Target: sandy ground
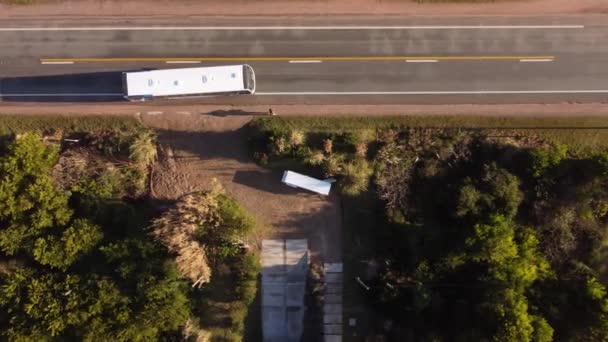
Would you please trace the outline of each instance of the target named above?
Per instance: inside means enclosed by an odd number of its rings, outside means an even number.
[[[64,1],[42,0],[35,5],[19,6],[0,5],[0,19],[32,18],[41,16],[54,18],[65,17],[127,17],[150,16],[207,16],[224,15],[228,16],[241,15],[339,15],[347,14],[356,15],[429,15],[433,16],[452,15],[546,15],[608,13],[608,1],[604,0],[508,0],[483,3],[428,3],[420,4],[414,1],[400,0],[268,0],[261,1],[251,0],[190,0],[170,1],[148,0],[70,0]]]
[[[313,256],[327,262],[341,261],[341,222],[339,198],[335,195],[325,197],[291,188],[281,183],[281,173],[261,168],[250,160],[244,125],[254,116],[246,115],[221,117],[207,114],[185,114],[142,114],[140,117],[145,124],[157,130],[161,151],[160,161],[154,171],[152,181],[152,195],[159,200],[173,199],[194,191],[208,189],[213,178],[217,178],[224,186],[228,194],[237,200],[256,220],[262,231],[257,238],[258,242],[263,238],[307,238]]]

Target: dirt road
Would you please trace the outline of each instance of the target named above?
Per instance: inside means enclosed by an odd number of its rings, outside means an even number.
[[[280,182],[281,174],[264,169],[253,163],[249,157],[244,126],[253,117],[249,115],[219,116],[196,114],[145,114],[141,116],[143,123],[157,130],[162,148],[160,162],[153,175],[152,195],[158,199],[174,199],[182,195],[195,191],[208,189],[213,178],[217,178],[226,189],[227,193],[238,201],[251,214],[262,229],[258,241],[264,238],[307,238],[313,256],[320,257],[327,262],[341,261],[341,232],[339,200],[337,196],[323,197],[306,192],[293,189]]]
[[[465,115],[488,116],[547,116],[556,117],[565,116],[569,117],[578,116],[608,116],[608,105],[604,103],[574,104],[566,103],[557,104],[521,104],[499,105],[476,105],[472,104],[452,105],[272,105],[273,110],[280,115],[349,115],[366,116],[389,115]],[[218,117],[263,115],[268,112],[269,106],[198,105],[169,103],[129,104],[100,104],[92,105],[72,103],[61,104],[55,103],[40,103],[20,104],[0,103],[0,113],[5,114],[42,115],[50,114],[73,115],[147,115],[164,114],[168,119],[173,113],[177,121],[182,115],[191,114],[204,114]]]

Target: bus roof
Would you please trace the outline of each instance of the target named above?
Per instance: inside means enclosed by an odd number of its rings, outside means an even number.
[[[158,70],[131,72],[126,72],[126,96],[168,96],[189,95],[209,93],[244,91],[243,65],[232,65],[230,66],[223,66]]]
[[[304,189],[320,194],[324,195],[328,195],[332,186],[330,182],[317,179],[304,175],[291,171],[284,171],[282,179],[282,182],[290,186]]]

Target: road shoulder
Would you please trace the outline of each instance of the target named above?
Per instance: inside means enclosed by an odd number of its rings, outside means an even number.
[[[487,16],[600,14],[608,14],[608,3],[604,0],[539,0],[517,1],[500,1],[484,3],[430,3],[420,4],[414,1],[342,0],[311,1],[295,0],[258,1],[248,0],[243,1],[233,0],[222,1],[212,0],[189,0],[162,2],[151,0],[68,0],[64,1],[43,2],[31,5],[12,5],[0,4],[0,19],[43,18],[54,18],[145,17],[156,17],[179,16],[185,17],[202,16],[286,16],[300,15],[311,16],[336,15],[396,15],[419,16]]]

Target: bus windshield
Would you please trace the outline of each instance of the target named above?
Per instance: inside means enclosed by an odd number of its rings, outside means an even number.
[[[251,93],[251,94],[255,93],[256,83],[255,79],[255,75],[252,67],[248,65],[243,65],[244,88],[252,92]]]

